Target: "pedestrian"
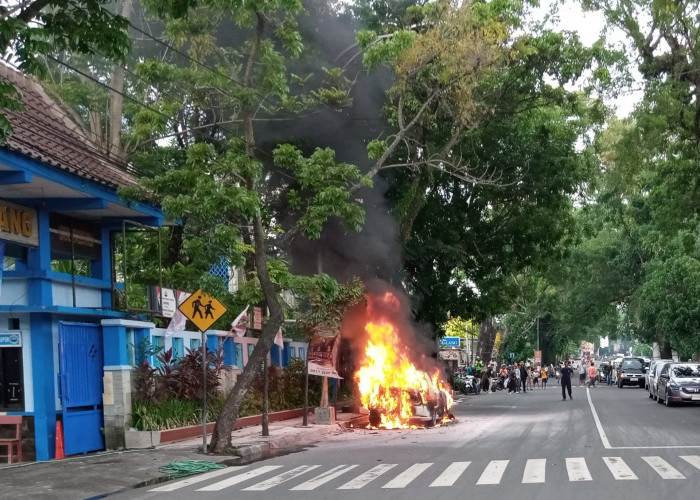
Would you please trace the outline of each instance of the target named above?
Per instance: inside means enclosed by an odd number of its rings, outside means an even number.
[[[570,361],[566,360],[564,366],[560,371],[560,380],[562,391],[562,399],[566,401],[566,394],[568,391],[569,399],[572,400],[571,387],[571,378],[574,372],[574,370],[569,366],[569,362]]]
[[[488,393],[490,386],[490,379],[492,375],[491,368],[490,366],[488,369],[483,371],[482,376],[480,380],[482,391],[485,391],[485,393]]]
[[[606,385],[610,386],[611,384],[612,386],[612,368],[610,363],[606,363],[604,367],[604,372],[606,380]]]
[[[521,388],[521,372],[520,368],[519,363],[515,363],[514,368],[515,375],[516,381],[516,389],[518,393],[520,392]]]
[[[556,372],[555,374],[557,383],[557,387],[561,386],[560,385],[560,381],[561,371],[562,366],[560,362],[558,362],[556,368]]]
[[[509,366],[508,371],[508,391],[509,393],[513,393],[517,392],[517,388],[516,371],[513,366]]]
[[[547,366],[546,366],[541,370],[542,388],[546,389],[547,382],[548,378],[548,375],[549,371]]]
[[[528,365],[527,370],[527,389],[529,390],[533,390],[533,378],[534,368]]]
[[[533,385],[539,388],[539,366],[536,366],[532,374],[533,381]]]
[[[579,374],[579,387],[584,387],[585,385],[586,373],[586,368],[583,360],[581,360],[579,364],[578,372]]]
[[[480,358],[477,358],[475,369],[477,378],[481,379],[481,373],[483,369],[483,363]]]
[[[522,389],[523,393],[527,392],[528,373],[525,368],[524,364],[521,360],[520,365],[520,367],[519,367],[521,379]]]
[[[593,361],[591,361],[589,368],[588,366],[589,383],[589,387],[591,387],[595,388],[596,377],[597,375],[595,366]]]

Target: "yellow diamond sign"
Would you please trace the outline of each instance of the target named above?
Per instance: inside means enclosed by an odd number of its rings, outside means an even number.
[[[183,303],[179,305],[178,309],[202,331],[208,330],[220,317],[226,313],[227,309],[219,300],[202,292],[200,288],[188,297]]]

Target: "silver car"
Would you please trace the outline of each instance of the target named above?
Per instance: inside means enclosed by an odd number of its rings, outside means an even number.
[[[648,384],[649,397],[657,401],[657,388],[658,378],[660,373],[665,365],[668,364],[673,363],[673,360],[669,359],[661,359],[659,360],[653,360],[651,363],[650,368],[647,372],[648,380]]]
[[[658,377],[657,390],[657,402],[661,403],[663,401],[667,406],[671,406],[676,403],[687,402],[693,402],[700,403],[700,364],[696,363],[670,363],[664,365]]]

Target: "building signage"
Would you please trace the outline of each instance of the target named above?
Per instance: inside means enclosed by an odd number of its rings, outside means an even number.
[[[321,337],[316,334],[311,340],[308,348],[307,363],[308,374],[340,379],[342,378],[337,371],[337,364],[338,350],[340,342],[340,334],[333,337]]]
[[[177,301],[176,297],[177,291],[169,288],[164,288],[156,287],[157,302],[160,306],[158,309],[161,313],[163,317],[170,318],[174,316],[177,309]]]
[[[440,343],[441,347],[454,347],[459,348],[460,346],[460,337],[444,337],[440,339]]]
[[[5,333],[0,335],[0,347],[21,347],[21,335],[17,333],[11,333],[9,334]]]
[[[260,307],[254,307],[253,310],[253,329],[258,330],[262,330],[263,326],[262,308]]]
[[[0,200],[0,239],[11,241],[34,246],[38,246],[37,214],[35,210],[2,200]]]
[[[534,363],[536,366],[541,365],[542,361],[542,351],[540,350],[535,350],[534,353]]]

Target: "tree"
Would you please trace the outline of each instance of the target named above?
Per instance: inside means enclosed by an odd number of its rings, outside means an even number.
[[[130,45],[126,32],[128,21],[125,17],[115,15],[106,8],[107,0],[36,0],[28,2],[17,2],[0,7],[0,46],[9,59],[24,72],[41,74],[45,68],[44,57],[61,52],[93,55],[100,53],[112,60],[123,61],[129,49]],[[6,83],[0,86],[0,103],[3,108],[18,109],[18,100],[10,85]],[[4,139],[11,131],[11,127],[4,115],[0,115],[0,139]]]

